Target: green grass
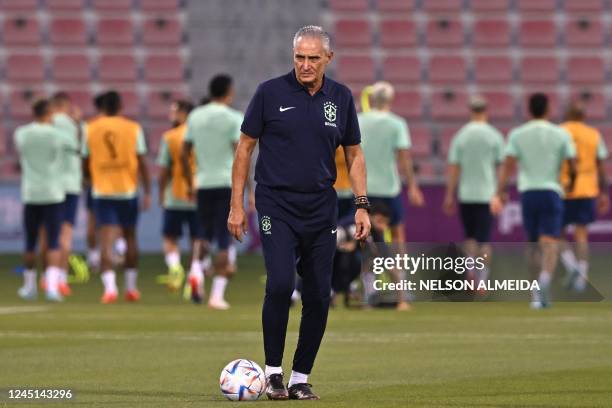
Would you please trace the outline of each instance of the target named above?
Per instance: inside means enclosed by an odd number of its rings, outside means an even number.
[[[391,310],[358,311],[339,308],[331,311],[328,328],[311,380],[322,399],[316,406],[324,407],[612,407],[612,303],[558,303],[550,310],[533,312],[522,302],[503,303],[418,303],[413,311],[401,314]],[[18,300],[15,293],[21,279],[11,271],[19,258],[4,255],[0,259],[0,377],[0,406],[37,406],[33,404],[8,402],[5,390],[12,387],[71,388],[77,397],[73,401],[54,404],[63,406],[120,407],[229,407],[237,404],[225,400],[217,388],[220,369],[233,358],[248,357],[264,365],[260,317],[263,265],[259,257],[241,257],[239,275],[229,286],[228,297],[233,309],[227,312],[215,312],[183,302],[154,283],[154,276],[163,272],[162,256],[146,256],[142,261],[141,287],[143,298],[140,304],[119,304],[107,306],[98,304],[102,284],[94,277],[87,285],[74,285],[74,295],[65,304],[53,305],[42,302],[26,303]],[[292,310],[284,367],[288,373],[296,339],[299,314]],[[296,402],[274,403],[262,398],[257,406],[301,405]]]

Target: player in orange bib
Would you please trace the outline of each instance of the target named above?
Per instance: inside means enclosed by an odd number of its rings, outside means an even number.
[[[585,113],[583,105],[578,102],[573,102],[568,110],[567,115],[567,121],[561,125],[571,134],[576,147],[577,157],[577,175],[574,190],[566,195],[563,223],[565,229],[571,225],[574,225],[575,253],[569,245],[565,245],[561,255],[562,262],[567,271],[566,286],[582,292],[586,287],[589,263],[588,225],[594,221],[597,213],[604,214],[609,210],[608,186],[603,162],[609,155],[600,132],[596,129],[584,123]],[[561,174],[562,182],[565,183],[569,178],[567,165],[565,165]]]
[[[101,268],[104,287],[103,303],[112,303],[117,300],[118,292],[112,258],[112,247],[116,238],[121,234],[126,241],[127,247],[125,259],[125,298],[129,301],[138,301],[141,295],[136,286],[138,255],[136,236],[136,229],[138,214],[138,188],[139,174],[144,193],[142,203],[142,210],[148,209],[151,204],[149,175],[145,159],[147,151],[144,135],[141,126],[137,123],[121,115],[121,97],[116,91],[110,91],[104,97],[104,114],[87,125],[84,135],[85,139],[82,146],[84,161],[84,173],[91,178],[92,191],[96,221],[100,234]]]

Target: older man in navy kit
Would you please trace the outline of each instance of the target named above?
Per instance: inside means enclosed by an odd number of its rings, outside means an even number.
[[[246,230],[246,220],[243,204],[243,195],[252,151],[259,140],[259,153],[255,173],[257,183],[256,198],[267,276],[265,297],[262,316],[266,362],[267,396],[271,399],[318,399],[307,382],[325,330],[330,299],[331,280],[336,241],[337,197],[333,186],[336,177],[335,152],[340,144],[344,148],[357,208],[355,219],[357,227],[355,238],[362,240],[368,236],[370,229],[366,191],[366,173],[358,122],[350,89],[324,76],[325,69],[333,57],[328,34],[320,27],[307,25],[297,32],[293,40],[294,70],[283,76],[269,80],[259,85],[246,113],[233,167],[231,208],[228,223],[229,230],[239,241]],[[299,337],[288,388],[283,383],[282,361],[291,297],[294,286],[296,264],[303,281],[302,301],[303,305]]]

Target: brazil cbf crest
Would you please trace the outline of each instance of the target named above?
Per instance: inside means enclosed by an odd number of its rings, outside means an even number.
[[[262,216],[261,219],[261,228],[263,233],[269,235],[267,234],[271,234],[271,220],[269,216]]]
[[[325,125],[327,126],[331,126],[336,127],[335,123],[337,115],[336,116],[337,107],[333,102],[329,101],[326,101],[323,106],[325,119],[326,119]]]

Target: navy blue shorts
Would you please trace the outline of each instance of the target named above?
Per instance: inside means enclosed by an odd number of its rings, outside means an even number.
[[[180,209],[165,209],[164,211],[162,233],[164,237],[178,238],[182,237],[183,227],[187,226],[189,232],[189,236],[192,240],[198,238],[199,238],[198,227],[198,223],[196,210]]]
[[[25,246],[27,252],[34,251],[36,247],[39,238],[39,234],[41,227],[45,228],[48,249],[54,250],[59,248],[59,238],[63,217],[63,212],[64,204],[63,202],[54,204],[24,204],[23,218],[25,233]]]
[[[354,199],[352,198],[338,198],[338,219],[343,218],[346,216],[354,216],[356,210],[355,208]]]
[[[460,215],[464,230],[465,238],[475,240],[480,243],[486,243],[490,241],[492,217],[489,204],[479,203],[460,203],[459,207],[460,211]]]
[[[399,225],[403,222],[404,218],[404,207],[402,201],[401,194],[394,197],[381,197],[373,196],[368,198],[371,204],[377,203],[386,206],[390,210],[391,216],[390,222],[390,226],[395,226]]]
[[[224,250],[228,249],[230,242],[230,234],[227,225],[227,221],[230,208],[231,192],[231,188],[209,188],[205,189],[198,189],[197,194],[197,215],[201,237],[207,241],[212,242],[216,242],[219,249]]]
[[[138,216],[138,198],[126,199],[118,199],[96,198],[94,201],[94,209],[97,226],[112,225],[126,227],[132,227],[137,224]]]
[[[86,190],[86,207],[88,211],[93,212],[94,210],[94,203],[95,199],[93,197],[92,192],[92,188],[90,187],[89,186]]]
[[[64,207],[63,222],[68,223],[74,226],[75,224],[78,207],[79,198],[79,194],[66,194],[64,203]]]
[[[557,192],[550,190],[532,190],[521,193],[522,212],[523,222],[529,241],[533,242],[537,242],[540,236],[545,235],[555,237],[559,237],[561,233],[563,217],[563,201]]]
[[[564,201],[564,209],[563,224],[564,226],[571,225],[587,225],[594,222],[596,217],[596,208],[595,199],[588,198],[586,199],[569,199]]]

